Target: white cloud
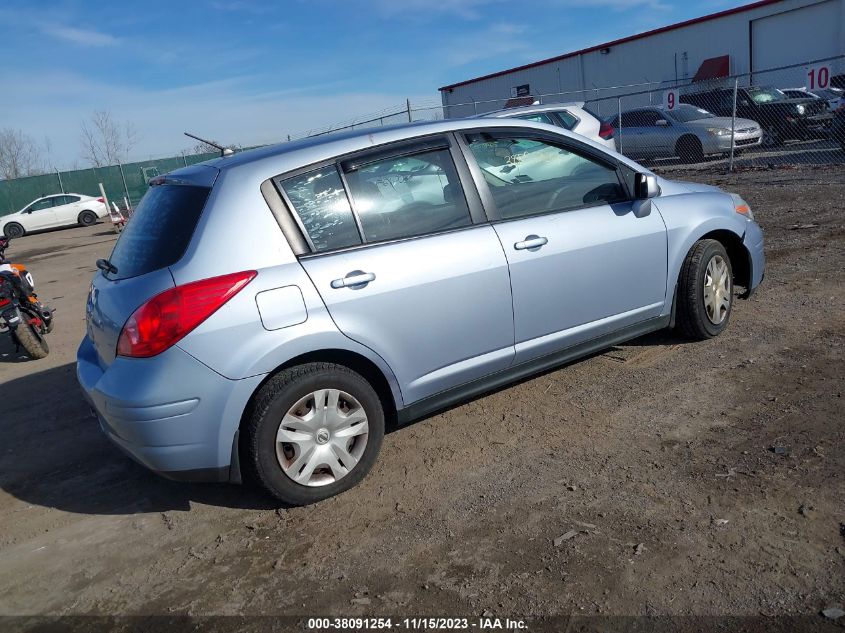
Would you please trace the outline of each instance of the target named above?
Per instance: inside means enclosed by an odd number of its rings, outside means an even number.
[[[85,29],[69,26],[54,24],[49,24],[39,23],[38,28],[45,34],[70,43],[82,46],[100,47],[105,46],[113,46],[118,44],[119,40],[115,37],[107,33],[103,33],[92,29]]]
[[[624,11],[632,9],[645,9],[661,11],[667,11],[672,9],[671,5],[666,4],[660,0],[559,0],[560,5],[576,8],[608,8],[617,11]]]
[[[118,121],[131,121],[139,131],[140,141],[130,157],[134,161],[177,154],[193,144],[182,135],[184,131],[215,138],[224,143],[248,146],[283,141],[289,133],[294,137],[308,130],[324,128],[356,115],[362,115],[389,108],[401,109],[407,95],[386,93],[336,90],[330,95],[322,94],[325,85],[304,85],[282,90],[266,92],[251,89],[248,77],[156,90],[99,82],[77,74],[59,73],[35,77],[24,73],[7,73],[6,80],[28,98],[24,104],[21,100],[0,102],[0,117],[6,126],[22,129],[40,138],[49,137],[52,147],[51,164],[61,169],[80,161],[80,123],[95,110],[108,109]],[[431,101],[433,95],[410,95],[412,102]]]
[[[452,41],[449,47],[443,51],[448,64],[454,66],[461,66],[480,60],[493,58],[503,55],[519,54],[520,58],[531,57],[531,49],[530,38],[521,37],[527,30],[525,26],[511,23],[497,23],[478,31],[465,33],[459,40]]]
[[[371,5],[382,17],[391,18],[402,18],[420,21],[428,21],[448,15],[470,20],[476,20],[485,16],[488,5],[500,4],[509,0],[372,0]]]

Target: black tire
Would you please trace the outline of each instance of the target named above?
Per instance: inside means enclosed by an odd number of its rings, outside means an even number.
[[[716,240],[706,239],[696,242],[685,259],[680,272],[676,302],[676,328],[688,338],[703,340],[717,336],[727,327],[733,305],[733,282],[731,262],[723,245]],[[725,315],[721,322],[715,324],[708,316],[704,299],[705,278],[708,265],[714,257],[721,257],[727,265],[728,296],[729,300]]]
[[[11,222],[6,224],[4,228],[4,235],[8,238],[12,239],[22,237],[26,232],[22,225],[15,222]]]
[[[378,394],[362,376],[343,366],[329,363],[309,363],[281,371],[271,379],[258,391],[246,413],[241,429],[240,443],[241,461],[245,476],[252,479],[283,504],[294,506],[311,504],[343,492],[353,487],[365,477],[375,463],[384,435],[384,408]],[[308,486],[295,482],[283,471],[276,453],[276,438],[282,418],[299,400],[318,389],[338,389],[354,397],[364,409],[369,427],[366,446],[358,461],[349,473],[333,482],[319,486]]]
[[[676,148],[676,153],[683,162],[689,164],[703,162],[704,156],[702,145],[699,139],[693,136],[683,136],[677,141]]]
[[[45,358],[49,353],[49,347],[46,339],[35,331],[34,326],[27,324],[22,324],[15,330],[15,336],[18,342],[32,359],[36,360]]]
[[[97,223],[97,215],[93,212],[89,210],[84,210],[86,211],[81,212],[78,218],[78,223],[83,226],[91,226]]]

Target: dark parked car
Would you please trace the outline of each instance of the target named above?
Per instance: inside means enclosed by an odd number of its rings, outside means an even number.
[[[795,139],[804,139],[816,136],[825,136],[830,123],[831,115],[826,111],[823,100],[811,98],[789,98],[776,88],[768,87],[741,87],[737,93],[736,116],[758,122],[765,131],[764,144],[779,144],[786,140]],[[731,116],[733,107],[733,88],[724,88],[684,95],[679,100],[710,111],[719,116]]]
[[[841,105],[834,114],[831,130],[831,137],[842,146],[843,151],[845,151],[845,105]]]

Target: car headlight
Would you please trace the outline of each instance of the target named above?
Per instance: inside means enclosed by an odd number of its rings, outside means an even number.
[[[731,196],[733,200],[735,209],[736,212],[746,217],[747,221],[754,221],[754,216],[749,204],[740,196],[732,193]]]
[[[805,112],[805,106],[800,104],[796,106],[796,110],[799,115],[803,115]]]
[[[722,128],[707,128],[706,132],[712,136],[725,136],[730,134],[730,130]]]

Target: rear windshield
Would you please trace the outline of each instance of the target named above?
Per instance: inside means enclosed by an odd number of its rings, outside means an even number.
[[[110,279],[122,279],[139,276],[174,264],[182,257],[194,231],[210,191],[208,187],[166,184],[151,186],[142,199],[120,236],[109,259],[110,263],[117,268],[117,273],[108,275]]]

